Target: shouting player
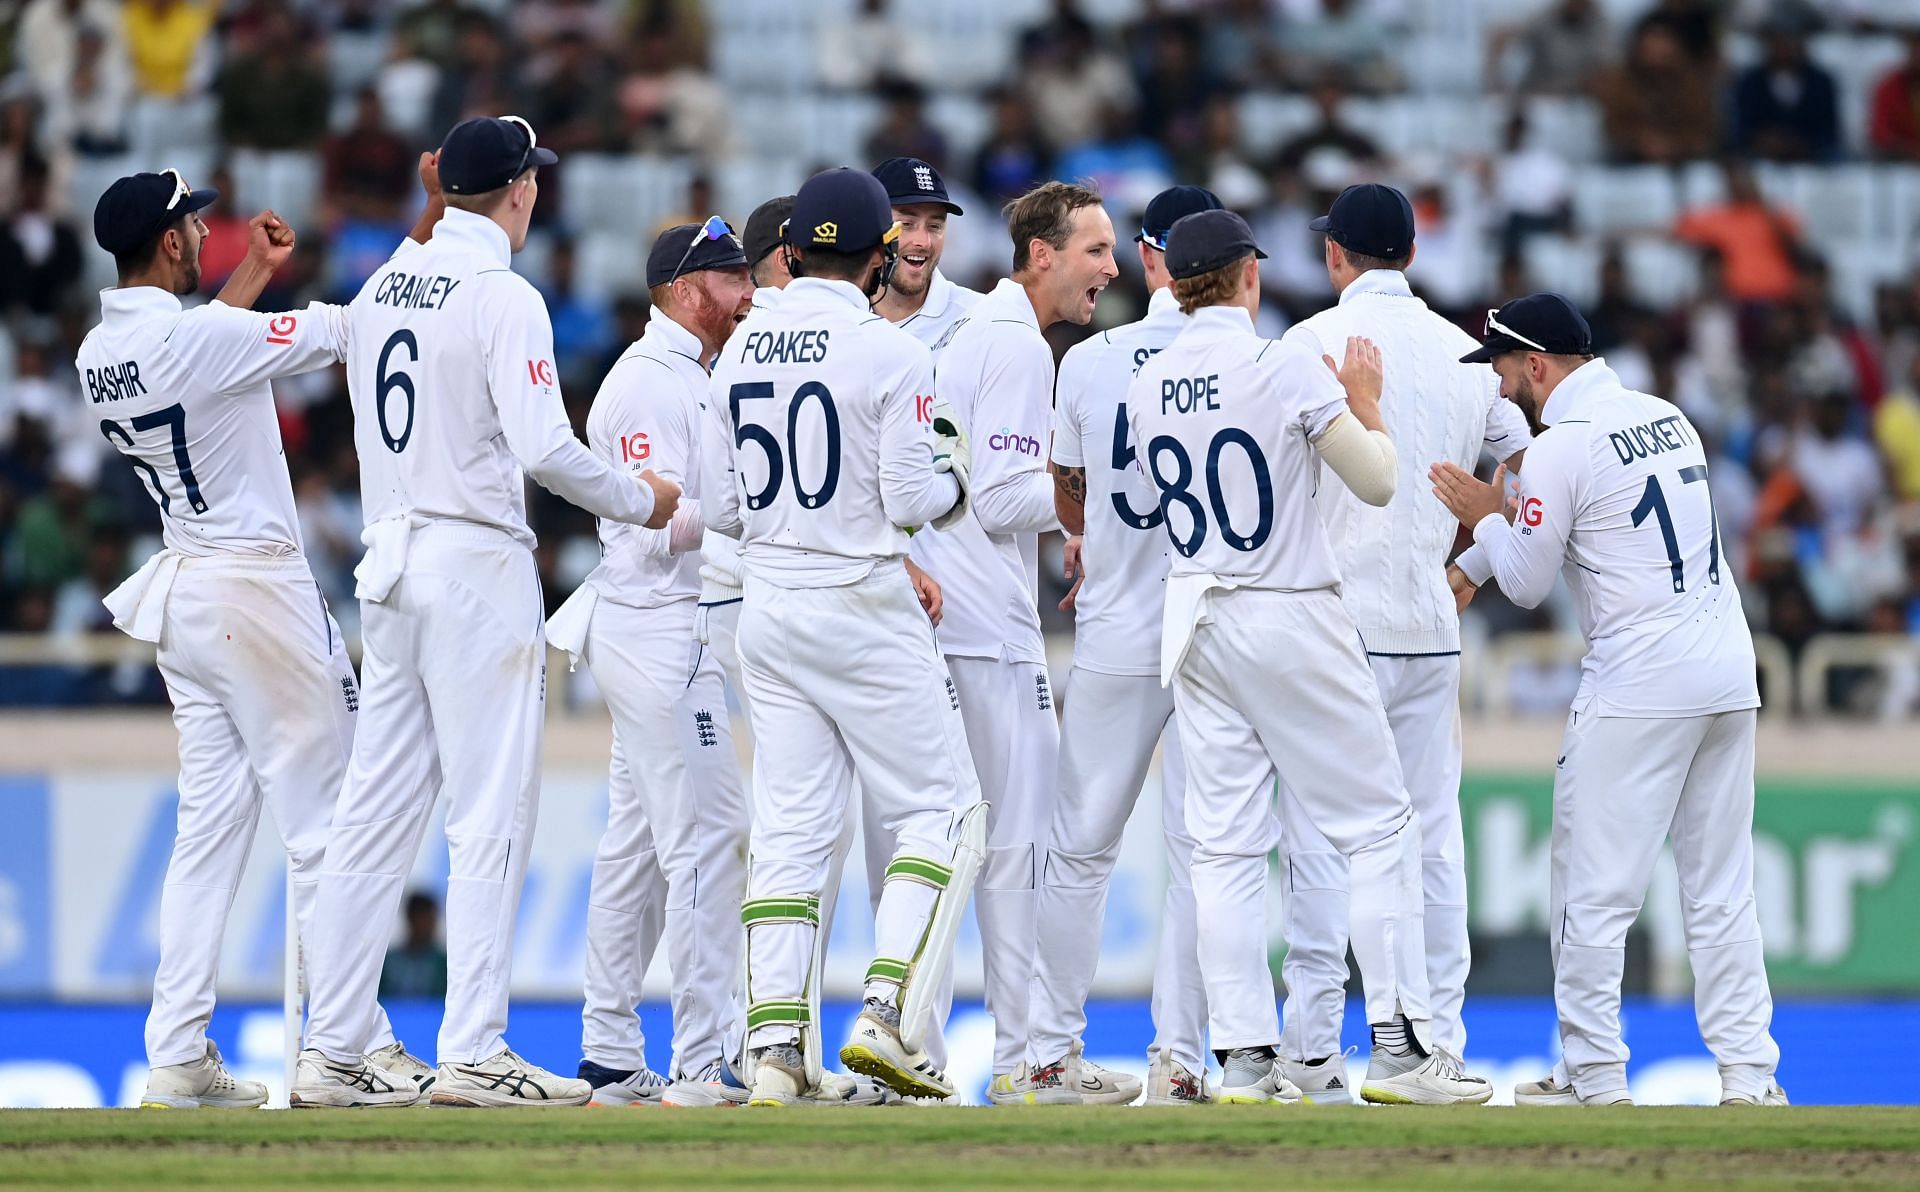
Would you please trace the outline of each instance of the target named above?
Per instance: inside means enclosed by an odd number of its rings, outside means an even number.
[[[1187,322],[1171,291],[1164,258],[1168,229],[1183,215],[1221,207],[1217,198],[1204,188],[1176,185],[1149,201],[1135,242],[1150,295],[1147,317],[1088,339],[1066,352],[1059,369],[1050,468],[1055,477],[1055,507],[1068,537],[1069,580],[1077,558],[1085,572],[1068,600],[1075,614],[1074,660],[1064,697],[1056,800],[1042,866],[1030,1059],[1035,1103],[1128,1103],[1141,1091],[1133,1077],[1096,1071],[1080,1057],[1086,1000],[1095,975],[1108,887],[1125,828],[1156,748],[1163,739],[1162,812],[1169,872],[1153,991],[1154,1041],[1150,1049],[1149,1104],[1191,1105],[1205,1101],[1205,995],[1195,958],[1191,847],[1181,808],[1185,768],[1177,733],[1171,732],[1172,694],[1158,682],[1158,644],[1169,550],[1157,504],[1137,510],[1128,498],[1137,450],[1128,425],[1126,391],[1139,367],[1169,344]]]
[[[385,937],[368,927],[391,919],[439,787],[448,800],[448,995],[438,1043],[435,1104],[508,1107],[585,1103],[592,1093],[587,1081],[558,1077],[512,1052],[505,1039],[514,919],[530,852],[539,786],[545,703],[544,610],[525,512],[524,475],[600,516],[661,529],[676,511],[679,487],[647,470],[636,478],[597,457],[573,435],[555,380],[550,322],[538,292],[509,268],[512,253],[523,245],[538,192],[536,169],[557,161],[519,118],[479,118],[456,125],[439,150],[438,170],[448,209],[426,244],[400,254],[370,277],[350,308],[349,390],[353,400],[368,550],[356,573],[363,612],[365,714],[328,840],[316,919],[309,1046],[302,1054],[293,1094],[301,1105],[347,1106],[397,1103],[368,1086],[364,1053],[379,1012],[375,994]]]
[[[1663,842],[1671,840],[1702,1036],[1718,1062],[1724,1105],[1786,1105],[1775,1075],[1780,1052],[1769,1031],[1772,1009],[1753,886],[1754,742],[1759,701],[1752,641],[1731,570],[1723,566],[1703,447],[1689,419],[1667,400],[1628,390],[1593,349],[1586,320],[1559,294],[1535,294],[1489,312],[1484,345],[1462,361],[1492,363],[1508,396],[1536,427],[1513,524],[1503,515],[1504,485],[1485,485],[1451,462],[1433,465],[1434,492],[1474,535],[1475,544],[1457,560],[1456,584],[1477,586],[1495,578],[1506,598],[1525,609],[1540,605],[1564,573],[1589,644],[1555,776],[1549,929],[1563,1059],[1552,1076],[1515,1088],[1516,1104],[1630,1104],[1619,1011],[1627,935],[1642,905]]]
[[[1228,211],[1206,211],[1181,218],[1168,235],[1167,267],[1188,325],[1168,347],[1143,365],[1126,399],[1141,463],[1153,479],[1175,556],[1168,582],[1161,674],[1174,684],[1176,717],[1187,762],[1186,824],[1194,839],[1192,875],[1213,1048],[1226,1052],[1220,1100],[1256,1103],[1300,1098],[1274,1053],[1280,1037],[1266,950],[1266,855],[1272,845],[1271,784],[1276,771],[1352,869],[1352,943],[1360,964],[1374,1038],[1364,1098],[1381,1103],[1484,1102],[1492,1091],[1431,1046],[1419,892],[1419,825],[1404,787],[1376,686],[1338,592],[1339,574],[1311,497],[1321,459],[1364,501],[1385,506],[1396,487],[1396,451],[1381,427],[1379,353],[1363,338],[1347,341],[1344,365],[1256,335],[1260,254],[1243,219]]]
[[[939,398],[952,407],[975,449],[971,511],[952,528],[914,536],[915,561],[945,584],[945,615],[938,635],[955,683],[983,796],[991,806],[987,862],[976,900],[986,971],[986,1002],[996,1024],[991,1101],[1002,1104],[1025,1100],[1030,986],[1033,969],[1038,859],[1048,829],[1059,737],[1037,609],[1038,533],[1057,527],[1052,481],[1044,467],[1055,376],[1053,353],[1042,333],[1058,321],[1090,322],[1099,293],[1117,276],[1112,225],[1096,192],[1077,185],[1048,181],[1008,204],[1014,271],[955,324],[937,351]]]
[[[951,281],[939,270],[949,217],[963,214],[962,209],[952,201],[942,176],[931,164],[917,158],[897,157],[880,162],[872,171],[886,189],[895,219],[901,226],[899,257],[892,277],[873,309],[932,348],[983,296]]]

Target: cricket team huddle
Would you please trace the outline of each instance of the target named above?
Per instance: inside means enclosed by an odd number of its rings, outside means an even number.
[[[1349,186],[1321,219],[1330,305],[1273,340],[1256,332],[1262,253],[1245,221],[1202,187],[1171,186],[1121,231],[1091,187],[1045,181],[1006,206],[1012,271],[986,294],[959,287],[938,269],[953,202],[937,169],[911,157],[821,172],[733,227],[718,216],[660,232],[645,263],[652,314],[595,395],[581,444],[560,401],[547,307],[512,267],[553,155],[519,117],[466,119],[419,166],[427,200],[411,235],[347,305],[251,311],[296,236],[272,211],[252,219],[246,258],[212,302],[191,307],[210,194],[171,171],[121,178],[98,201],[94,234],[119,271],[77,361],[92,403],[162,511],[164,549],[106,599],[118,628],[155,644],[180,737],[179,829],[162,896],[145,1106],[258,1107],[267,1088],[232,1076],[208,1036],[223,927],[262,805],[288,846],[308,1002],[292,1106],[874,1106],[961,1098],[947,1071],[952,952],[969,903],[978,919],[993,1040],[991,1104],[1485,1104],[1494,1091],[1466,1062],[1467,893],[1460,813],[1460,612],[1486,582],[1530,608],[1566,578],[1590,644],[1556,776],[1550,931],[1563,1056],[1552,1073],[1513,1090],[1518,1105],[1630,1104],[1619,1000],[1626,938],[1666,841],[1678,866],[1701,1032],[1720,1067],[1723,1105],[1784,1105],[1752,884],[1754,651],[1719,541],[1698,434],[1671,403],[1623,387],[1568,299],[1528,294],[1490,312],[1479,340],[1429,310],[1408,284],[1414,212],[1391,186]],[[609,810],[589,894],[581,1062],[572,1079],[518,1056],[506,1042],[514,919],[536,826],[549,645],[590,670],[612,713]],[[345,361],[365,516],[358,674],[305,562],[269,383]],[[1146,1081],[1082,1054],[1105,905],[1123,832],[1157,753],[1167,864]],[[376,995],[385,937],[437,800],[446,807],[448,995],[433,1065],[398,1041]],[[601,563],[556,611],[544,608],[525,511],[525,478],[599,517]],[[834,915],[872,911],[874,950],[850,1036],[836,1049],[821,1036],[822,958]],[[1062,530],[1076,636],[1070,677],[1053,692],[1037,604],[1040,535]],[[1091,322],[1120,253],[1136,254],[1151,296],[1144,318],[1085,338],[1056,363],[1047,328]],[[651,1068],[637,1003],[660,945],[671,968],[671,1042]],[[1372,1050],[1357,1080],[1340,1048],[1349,946],[1362,979]],[[1268,969],[1268,854],[1282,856],[1285,1015]],[[872,907],[835,906],[857,838]],[[729,693],[752,729],[752,772],[737,765]]]

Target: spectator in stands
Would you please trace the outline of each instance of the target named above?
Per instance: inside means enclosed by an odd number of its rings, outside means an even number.
[[[425,0],[406,12],[399,20],[396,33],[407,41],[414,53],[443,68],[455,66],[460,59],[460,44],[466,27],[473,17],[481,14],[462,0]]]
[[[1920,353],[1910,357],[1909,370],[1900,387],[1884,396],[1875,410],[1873,418],[1873,435],[1884,462],[1893,496],[1901,503],[1920,509]]]
[[[48,97],[47,136],[52,143],[87,156],[111,156],[127,150],[126,128],[133,84],[131,72],[123,56],[116,52],[102,30],[87,24],[79,30],[75,45],[75,66],[66,86]]]
[[[332,98],[330,83],[313,50],[305,43],[299,21],[287,9],[275,8],[263,15],[251,47],[234,52],[219,73],[219,130],[227,146],[276,151],[317,148],[326,135]]]
[[[113,511],[91,496],[99,467],[99,457],[78,444],[55,449],[51,481],[44,490],[22,502],[13,532],[7,542],[6,572],[11,582],[22,591],[40,590],[50,595],[60,585],[84,573],[88,543],[95,524],[114,520]]]
[[[1500,252],[1511,255],[1522,250],[1527,239],[1535,234],[1565,232],[1571,225],[1572,170],[1563,156],[1531,134],[1525,108],[1516,107],[1507,120],[1503,137],[1504,149],[1491,163],[1491,192],[1501,219]]]
[[[214,203],[199,213],[208,230],[201,248],[202,291],[216,294],[245,257],[248,237],[248,217],[239,213],[237,188],[229,168],[221,164],[206,181],[219,195]],[[263,309],[279,309],[269,303]]]
[[[1766,202],[1745,164],[1731,159],[1722,164],[1726,193],[1725,201],[1685,211],[1673,231],[1677,239],[1717,251],[1725,262],[1727,293],[1737,302],[1750,306],[1779,302],[1791,296],[1795,288],[1800,237],[1799,225],[1791,214]]]
[[[879,92],[885,104],[881,121],[865,143],[863,160],[877,162],[893,157],[913,157],[930,163],[937,169],[946,170],[947,141],[945,135],[927,116],[925,91],[918,83],[901,80],[883,84]]]
[[[1891,160],[1920,162],[1920,26],[1906,33],[1907,60],[1878,83],[1873,91],[1868,127],[1868,143],[1874,153]]]
[[[1182,176],[1198,178],[1230,209],[1248,209],[1262,201],[1268,192],[1261,171],[1251,162],[1244,150],[1237,97],[1225,92],[1213,96],[1203,116],[1202,130],[1197,144],[1192,145],[1181,171]]]
[[[81,275],[83,263],[80,240],[69,223],[54,216],[49,209],[50,168],[44,158],[34,155],[24,158],[19,167],[15,207],[0,232],[0,312],[22,311],[41,316],[56,315],[69,305]]]
[[[1206,13],[1202,54],[1207,74],[1227,86],[1240,89],[1269,84],[1283,72],[1279,38],[1286,22],[1265,0],[1224,0]]]
[[[1621,163],[1672,164],[1709,155],[1720,143],[1716,74],[1689,56],[1679,36],[1665,20],[1645,19],[1636,27],[1624,65],[1597,75],[1592,90],[1601,107],[1610,158]]]
[[[553,42],[567,38],[578,38],[592,45],[613,45],[622,32],[616,7],[593,0],[519,0],[512,7],[512,32],[518,41],[537,52],[546,50]],[[545,139],[545,125],[541,126],[543,143]]]
[[[575,243],[568,238],[555,238],[547,262],[547,280],[541,291],[551,318],[556,361],[564,391],[594,388],[600,379],[591,370],[615,347],[613,315],[606,301],[581,295],[575,287]]]
[[[618,75],[611,57],[583,33],[568,28],[548,38],[546,52],[539,56],[531,94],[529,114],[539,132],[540,143],[561,153],[604,150],[617,142],[617,122],[612,102]]]
[[[386,58],[379,67],[374,80],[388,121],[396,131],[420,145],[436,145],[446,129],[430,130],[433,100],[438,91],[441,69],[437,64],[417,51],[411,40],[402,33],[394,33],[389,42]]]
[[[62,215],[66,214],[65,200],[71,168],[71,154],[64,152],[58,143],[45,141],[39,136],[39,103],[30,88],[16,84],[7,87],[0,101],[0,212],[12,211],[18,203],[20,175],[29,160],[45,161],[49,174],[48,201],[50,210]]]
[[[643,33],[632,42],[616,97],[621,146],[628,151],[679,153],[693,156],[706,166],[718,166],[731,156],[734,149],[727,98],[711,77],[694,63],[678,58],[674,35],[666,30]]]
[[[416,186],[417,152],[389,126],[376,87],[364,86],[356,95],[353,121],[345,130],[328,136],[322,145],[323,183],[329,197],[351,196],[385,204],[397,215],[399,207],[410,198]],[[542,132],[550,125],[541,123]]]
[[[1584,309],[1591,329],[1594,350],[1603,355],[1636,337],[1642,323],[1655,319],[1655,312],[1634,297],[1629,286],[1624,261],[1618,243],[1609,243],[1604,253],[1598,273],[1598,287],[1595,299]]]
[[[1135,86],[1139,98],[1138,121],[1141,131],[1174,147],[1192,144],[1200,139],[1205,109],[1219,89],[1219,81],[1203,70],[1198,20],[1182,16],[1148,22],[1137,37]]]
[[[1747,380],[1741,347],[1738,308],[1727,292],[1725,259],[1717,249],[1705,249],[1699,255],[1697,288],[1684,313],[1688,357],[1698,366],[1721,411],[1723,424],[1741,421]]]
[[[1139,131],[1123,109],[1106,109],[1101,115],[1101,134],[1064,151],[1052,171],[1056,177],[1092,180],[1099,191],[1119,210],[1131,207],[1143,209],[1148,198],[1173,183],[1173,162],[1163,144]]]
[[[407,896],[403,910],[405,935],[402,943],[389,949],[384,960],[377,993],[382,998],[442,998],[447,991],[447,954],[439,939],[440,906],[433,896],[422,891],[414,891]]]
[[[1855,406],[1851,395],[1842,390],[1824,394],[1808,404],[1794,433],[1789,460],[1799,482],[1808,495],[1825,536],[1831,540],[1851,535],[1865,523],[1884,491],[1878,456],[1867,441],[1851,430],[1850,423]]]
[[[1002,87],[988,96],[992,114],[991,127],[975,156],[971,177],[973,187],[997,208],[1027,190],[1046,176],[1046,166],[1051,157],[1049,148],[1036,132],[1031,111],[1020,92]]]
[[[200,89],[212,74],[213,60],[212,29],[219,10],[214,0],[126,0],[123,17],[124,38],[138,91],[143,95],[163,99],[181,98]]]
[[[52,594],[48,630],[56,634],[78,634],[104,632],[112,629],[112,617],[102,602],[133,570],[127,565],[128,539],[124,528],[115,522],[94,527],[86,544],[85,562],[81,574],[60,585]]]
[[[1102,113],[1116,110],[1131,116],[1137,102],[1131,78],[1121,58],[1100,45],[1093,26],[1074,12],[1072,4],[1064,4],[1047,36],[1028,40],[1016,69],[1015,80],[1032,106],[1039,133],[1063,152],[1100,134]]]
[[[475,116],[519,111],[522,106],[519,89],[520,65],[511,54],[505,36],[492,17],[470,10],[460,13],[454,59],[443,67],[434,99],[430,126],[436,138],[460,121]]]
[[[1604,15],[1593,0],[1562,0],[1521,23],[1496,30],[1490,41],[1487,58],[1496,89],[1506,90],[1509,86],[1523,95],[1577,96],[1587,94],[1598,72],[1608,64],[1605,49],[1611,37]]]
[[[1319,0],[1317,12],[1300,16],[1282,27],[1280,43],[1288,79],[1298,86],[1324,77],[1334,77],[1353,90],[1373,94],[1396,90],[1401,83],[1397,69],[1385,48],[1399,40],[1400,32],[1376,12],[1374,4],[1357,0]]]
[[[121,5],[113,0],[29,0],[20,10],[13,38],[13,61],[31,77],[33,88],[46,100],[65,90],[78,62],[78,42],[83,28],[99,29],[112,48],[112,53],[124,61]]]
[[[918,82],[937,78],[939,71],[918,28],[889,10],[888,0],[861,0],[859,10],[846,20],[824,23],[816,52],[820,80],[829,87],[860,93],[897,82]]]
[[[1318,116],[1317,124],[1281,144],[1275,155],[1276,167],[1298,172],[1306,167],[1310,158],[1336,153],[1346,161],[1350,170],[1378,165],[1382,157],[1379,147],[1373,140],[1344,122],[1340,110],[1346,98],[1345,90],[1331,78],[1324,78],[1312,90]]]
[[[1774,26],[1767,31],[1765,60],[1743,71],[1735,83],[1730,138],[1734,150],[1768,160],[1829,163],[1839,155],[1840,145],[1837,91],[1832,75],[1808,57],[1805,35],[1785,26]]]

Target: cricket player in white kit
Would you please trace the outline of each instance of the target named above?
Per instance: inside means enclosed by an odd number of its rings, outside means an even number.
[[[1295,325],[1283,336],[1315,355],[1338,355],[1349,337],[1364,336],[1379,346],[1383,360],[1381,414],[1395,441],[1399,470],[1393,499],[1377,508],[1338,484],[1320,485],[1316,497],[1339,573],[1341,599],[1355,622],[1386,711],[1405,783],[1421,823],[1425,948],[1435,1048],[1460,1059],[1466,1043],[1461,1011],[1470,956],[1464,843],[1458,799],[1461,764],[1458,613],[1444,574],[1457,523],[1423,483],[1428,464],[1445,459],[1470,470],[1485,450],[1514,470],[1531,437],[1518,408],[1500,398],[1498,378],[1487,367],[1457,362],[1475,342],[1411,293],[1404,271],[1415,250],[1413,208],[1402,193],[1382,184],[1348,187],[1311,229],[1325,233],[1325,260],[1339,303]],[[1346,859],[1315,828],[1299,801],[1283,790],[1281,802],[1285,859],[1286,1002],[1281,1051],[1287,1074],[1309,1101],[1351,1101],[1339,1043],[1345,1003],[1348,899]]]
[[[1059,734],[1037,610],[1038,533],[1058,527],[1051,480],[1044,467],[1055,375],[1053,353],[1042,333],[1057,321],[1089,322],[1099,293],[1116,277],[1113,228],[1096,191],[1051,181],[1016,199],[1006,210],[1014,246],[1013,274],[977,303],[936,348],[938,391],[970,438],[973,454],[971,512],[950,529],[914,536],[913,559],[943,584],[946,608],[938,639],[952,672],[981,789],[991,808],[987,863],[975,901],[985,961],[986,1003],[996,1025],[990,1101],[1007,1104],[1024,1100],[1039,861],[1051,814]]]
[[[1133,499],[1136,450],[1128,423],[1126,392],[1139,368],[1170,343],[1188,322],[1172,293],[1164,261],[1166,232],[1179,217],[1222,205],[1204,188],[1176,185],[1149,201],[1135,242],[1150,296],[1147,317],[1089,338],[1066,352],[1059,369],[1051,453],[1056,509],[1068,534],[1069,579],[1077,560],[1083,573],[1068,599],[1075,614],[1074,660],[1064,697],[1056,797],[1042,865],[1030,1054],[1031,1101],[1042,1104],[1127,1103],[1141,1092],[1138,1080],[1089,1065],[1080,1056],[1086,1003],[1097,967],[1108,887],[1125,829],[1157,747],[1163,740],[1162,813],[1169,872],[1153,988],[1148,1104],[1192,1105],[1206,1101],[1205,994],[1195,954],[1194,904],[1190,875],[1192,845],[1182,811],[1184,759],[1173,721],[1173,694],[1158,681],[1159,640],[1170,551],[1157,503]]]
[[[1780,1051],[1769,1033],[1772,1009],[1753,888],[1754,735],[1759,700],[1752,643],[1731,569],[1723,565],[1703,446],[1689,420],[1669,401],[1627,389],[1592,349],[1587,323],[1564,297],[1537,293],[1489,312],[1485,345],[1462,359],[1492,362],[1506,394],[1537,424],[1511,525],[1501,476],[1488,486],[1447,461],[1433,466],[1434,492],[1475,535],[1452,577],[1464,596],[1492,578],[1516,606],[1537,607],[1564,574],[1589,643],[1555,778],[1549,925],[1563,1058],[1551,1077],[1516,1088],[1516,1104],[1631,1104],[1619,1014],[1626,936],[1642,905],[1663,840],[1673,845],[1700,1030],[1720,1069],[1722,1105],[1786,1105],[1775,1075]]]
[[[901,225],[899,256],[892,276],[873,309],[931,348],[939,344],[950,328],[981,300],[982,294],[951,281],[939,270],[949,217],[964,214],[952,200],[942,176],[931,164],[918,158],[896,157],[881,162],[871,171],[887,190],[896,221]]]
[[[710,531],[738,533],[747,580],[738,639],[756,747],[749,891],[741,914],[748,933],[747,1023],[755,1070],[751,1105],[789,1105],[820,1082],[820,1056],[803,1054],[819,999],[814,954],[821,895],[843,832],[854,775],[899,843],[876,918],[876,956],[867,976],[866,1002],[841,1059],[904,1094],[950,1097],[953,1086],[914,1043],[915,982],[938,982],[971,879],[955,849],[963,811],[979,820],[978,795],[956,700],[905,567],[906,529],[965,513],[965,442],[942,439],[945,454],[935,459],[931,362],[928,350],[869,311],[867,301],[884,279],[897,233],[883,188],[870,174],[839,168],[810,178],[796,197],[785,245],[795,279],[772,309],[751,318],[722,353],[712,381],[713,433],[706,441],[702,512]]]
[[[645,334],[617,360],[603,382],[587,420],[588,446],[610,464],[636,474],[649,467],[682,486],[681,506],[667,529],[649,530],[604,517],[599,524],[604,559],[548,623],[549,641],[588,662],[611,711],[625,764],[611,773],[608,819],[589,894],[581,1075],[603,1104],[661,1099],[667,1083],[646,1067],[637,1004],[652,941],[643,937],[647,868],[637,862],[651,849],[666,882],[665,928],[673,982],[673,1075],[686,1095],[708,1093],[730,1050],[727,1040],[739,1015],[738,905],[744,893],[747,805],[734,754],[722,667],[695,638],[702,537],[698,472],[710,361],[750,308],[752,285],[741,243],[718,215],[704,223],[674,226],[656,238],[646,267],[653,308]]]
[[[1174,685],[1176,715],[1187,762],[1187,825],[1195,841],[1192,874],[1213,1048],[1227,1052],[1219,1100],[1230,1102],[1292,1101],[1301,1097],[1274,1055],[1280,1033],[1266,953],[1266,854],[1272,845],[1271,782],[1277,771],[1319,828],[1347,857],[1353,874],[1352,942],[1361,967],[1374,1046],[1363,1098],[1383,1103],[1482,1103],[1492,1092],[1432,1047],[1421,929],[1419,834],[1373,677],[1339,593],[1339,574],[1311,497],[1322,458],[1360,499],[1383,506],[1394,493],[1397,458],[1380,420],[1380,356],[1365,339],[1349,340],[1343,365],[1252,331],[1259,300],[1258,250],[1244,221],[1229,211],[1203,211],[1177,221],[1168,235],[1167,267],[1189,324],[1167,348],[1144,364],[1128,392],[1127,405],[1141,464],[1152,477],[1175,555],[1167,588],[1161,674]]]
[[[545,703],[544,610],[524,508],[524,474],[600,516],[661,529],[675,513],[679,487],[646,471],[636,478],[596,456],[572,434],[557,388],[548,315],[537,292],[508,265],[523,242],[537,194],[536,167],[556,161],[520,119],[474,118],[454,127],[437,155],[448,208],[428,243],[398,255],[369,279],[350,308],[349,386],[354,405],[368,551],[356,573],[363,610],[365,718],[330,831],[316,917],[309,1038],[292,1092],[301,1105],[392,1105],[364,1087],[366,1039],[378,1017],[375,991],[386,939],[368,926],[389,922],[439,788],[447,796],[449,993],[439,1039],[434,1103],[473,1106],[581,1105],[592,1094],[588,1082],[556,1076],[514,1054],[505,1039],[514,919],[534,830]]]
[[[217,191],[193,191],[177,170],[121,177],[100,196],[94,215],[95,239],[116,258],[118,286],[101,291],[102,319],[81,345],[76,365],[102,434],[137,469],[160,510],[164,548],[104,600],[118,628],[156,645],[181,744],[176,837],[159,905],[159,957],[145,1038],[151,1073],[142,1106],[257,1108],[268,1096],[263,1084],[233,1078],[208,1036],[223,934],[264,801],[288,851],[299,934],[307,939],[326,832],[350,749],[359,695],[344,643],[306,563],[270,382],[330,365],[345,357],[348,335],[344,308],[315,304],[299,312],[268,314],[248,310],[294,247],[294,231],[269,210],[249,221],[247,255],[212,303],[187,310],[179,299],[197,290],[206,228],[196,212],[218,199]],[[431,1070],[404,1054],[382,1015],[370,1028],[367,1048],[384,1081],[413,1101]]]

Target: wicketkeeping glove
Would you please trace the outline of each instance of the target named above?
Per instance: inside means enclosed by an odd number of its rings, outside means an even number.
[[[950,404],[943,401],[936,403],[933,420],[934,442],[934,471],[952,474],[960,490],[959,498],[950,510],[932,520],[931,525],[938,530],[949,529],[963,518],[967,509],[970,480],[970,445],[964,429]]]

